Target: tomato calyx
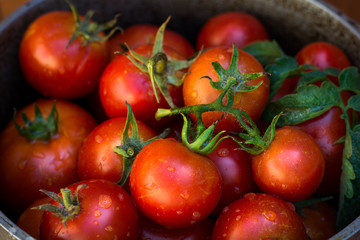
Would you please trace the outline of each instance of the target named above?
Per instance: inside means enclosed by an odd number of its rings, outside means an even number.
[[[16,122],[15,115],[16,117],[16,111],[14,112],[13,121],[16,128],[20,134],[30,141],[41,140],[47,141],[54,135],[58,132],[58,123],[59,117],[54,100],[52,109],[47,119],[44,118],[37,104],[34,104],[35,118],[32,122],[27,116],[25,112],[22,112],[22,118],[25,124],[26,125],[22,126]]]
[[[70,189],[64,188],[60,189],[61,196],[53,192],[42,189],[40,191],[42,192],[59,204],[59,206],[54,205],[50,203],[37,206],[31,209],[38,210],[43,210],[52,212],[56,216],[62,219],[62,222],[66,228],[67,226],[67,221],[73,218],[80,213],[81,209],[80,203],[78,195],[78,191],[83,188],[89,186],[85,184],[80,184],[73,195]]]
[[[240,140],[234,137],[233,139],[238,143],[241,149],[255,155],[259,154],[268,148],[275,135],[275,126],[281,114],[275,116],[262,137],[257,126],[251,118],[246,112],[236,108],[234,108],[230,105],[224,105],[223,101],[232,85],[236,84],[236,80],[233,78],[229,78],[225,87],[217,99],[208,104],[202,104],[170,109],[166,109],[158,108],[154,118],[159,119],[166,116],[170,116],[178,114],[188,114],[192,113],[196,115],[198,127],[197,133],[203,132],[205,128],[202,122],[201,115],[206,112],[213,111],[220,111],[230,113],[234,115],[242,126],[245,132],[236,133],[240,138]],[[187,135],[182,133],[182,140],[184,144],[190,146],[187,142]],[[210,133],[213,126],[217,123],[215,121],[209,128],[208,132],[206,134]],[[225,138],[220,138],[217,144],[224,139]],[[187,132],[183,127],[183,132]],[[189,125],[188,123],[183,125]]]
[[[166,137],[170,130],[166,129],[159,135],[145,141],[141,141],[135,116],[132,111],[131,106],[126,102],[128,112],[127,113],[127,117],[122,135],[122,145],[118,146],[113,151],[123,157],[123,173],[121,178],[118,183],[121,187],[124,185],[131,171],[132,165],[137,155],[143,147],[156,139]],[[129,129],[131,126],[131,136],[129,136]]]
[[[87,45],[92,42],[103,42],[110,38],[117,30],[121,30],[121,27],[114,27],[117,21],[118,14],[111,20],[102,24],[95,22],[90,20],[96,12],[94,10],[90,10],[85,14],[84,19],[80,20],[77,10],[74,5],[69,1],[71,0],[66,0],[73,14],[75,22],[75,28],[74,32],[67,45],[66,50],[70,44],[78,37],[82,38],[81,39],[81,43],[83,46]],[[109,33],[105,36],[102,36],[99,34],[108,29],[111,29]]]
[[[167,56],[163,51],[163,42],[164,34],[166,26],[170,19],[169,16],[166,21],[160,26],[156,35],[155,40],[153,45],[152,56],[148,58],[141,55],[137,53],[131,49],[125,44],[125,48],[129,51],[124,53],[131,62],[136,66],[143,72],[149,74],[155,96],[157,102],[160,102],[160,98],[159,93],[164,97],[169,106],[173,108],[176,107],[172,99],[168,90],[168,83],[177,87],[182,85],[185,74],[181,77],[177,76],[177,71],[188,68],[195,60],[198,55],[193,58],[185,60],[169,60]]]
[[[221,66],[219,62],[213,62],[212,65],[219,77],[219,80],[215,82],[208,76],[204,76],[203,78],[208,78],[212,87],[219,90],[223,91],[230,80],[234,78],[234,85],[233,83],[227,92],[228,97],[227,102],[227,106],[232,106],[236,92],[248,92],[253,91],[260,87],[263,81],[255,85],[247,85],[246,82],[253,80],[262,76],[268,74],[264,72],[250,73],[240,73],[238,69],[238,64],[239,54],[238,49],[234,43],[233,45],[233,53],[231,58],[229,68],[225,69]]]

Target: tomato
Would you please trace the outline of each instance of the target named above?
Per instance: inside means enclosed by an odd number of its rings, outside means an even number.
[[[159,26],[151,24],[134,24],[124,29],[124,31],[116,34],[110,38],[108,43],[109,55],[113,57],[117,55],[116,51],[122,51],[122,44],[126,43],[131,49],[135,49],[141,45],[148,44],[153,44],[155,39],[156,34],[159,28]],[[186,58],[192,57],[195,52],[194,48],[190,42],[185,37],[178,33],[169,29],[165,30],[163,45],[170,47]]]
[[[183,85],[183,92],[184,104],[187,106],[212,103],[220,95],[221,91],[212,87],[208,79],[202,76],[208,76],[214,81],[218,81],[219,78],[211,63],[217,61],[223,68],[227,69],[230,63],[230,60],[232,56],[232,47],[217,47],[208,50],[201,54],[189,68],[189,72],[185,77]],[[249,92],[236,92],[233,107],[244,111],[251,117],[253,121],[257,121],[260,117],[267,103],[269,94],[269,80],[266,75],[246,82],[247,85],[255,85],[261,82],[263,83],[257,89]],[[229,131],[233,131],[237,132],[242,130],[242,126],[238,122],[235,116],[228,113],[223,114],[223,112],[217,111],[213,111],[202,114],[203,121],[206,126],[210,126],[215,120],[220,120],[216,126],[217,130],[223,129]],[[239,53],[238,68],[240,73],[253,73],[264,72],[262,65],[252,56],[246,52],[239,49]],[[195,121],[195,115],[191,116]]]
[[[345,68],[350,66],[350,62],[348,58],[342,49],[333,44],[326,42],[319,41],[317,42],[313,42],[306,45],[301,49],[299,51],[296,55],[296,60],[300,65],[305,64],[310,64],[314,65],[318,67],[322,70],[327,67],[331,67],[341,69],[341,70]]]
[[[232,47],[233,42],[239,49],[247,45],[256,41],[268,40],[270,39],[268,35],[267,31],[261,22],[254,16],[250,14],[242,12],[225,12],[212,17],[213,18],[208,19],[200,30],[198,34],[196,45],[198,50],[203,46],[205,48],[215,47],[224,45]]]
[[[222,177],[223,182],[223,186],[222,195],[216,209],[214,211],[214,215],[219,215],[223,208],[235,200],[239,198],[244,194],[249,192],[253,192],[258,190],[256,185],[253,179],[251,167],[251,160],[250,155],[245,151],[239,149],[239,145],[231,138],[227,138],[222,140],[215,150],[207,156],[216,164]]]
[[[44,211],[38,211],[31,208],[44,204],[50,203],[51,199],[48,197],[42,197],[44,198],[37,199],[34,203],[27,207],[16,221],[16,225],[31,236],[36,239],[39,239],[40,235],[40,227]]]
[[[108,64],[101,77],[99,89],[100,100],[105,111],[108,117],[115,117],[126,116],[127,112],[127,107],[125,102],[128,102],[131,106],[136,119],[141,121],[153,128],[156,129],[162,126],[164,122],[155,120],[154,115],[158,108],[165,108],[169,107],[164,98],[160,95],[160,101],[158,104],[151,84],[149,75],[143,72],[129,60],[124,54],[118,56]],[[176,106],[183,106],[181,87],[176,87],[169,84],[168,88],[171,96]],[[133,50],[137,53],[144,56],[150,57],[152,52],[152,45],[143,45]],[[166,55],[170,58],[180,60],[185,60],[180,55],[170,48],[164,46],[163,49]]]
[[[98,178],[105,179],[115,182],[120,181],[123,171],[123,157],[114,152],[115,147],[122,145],[122,135],[126,121],[126,117],[120,117],[116,118],[112,118],[105,121],[98,125],[87,137],[84,141],[80,149],[77,167],[78,175],[81,180]],[[146,140],[156,136],[155,131],[151,129],[140,121],[137,122],[140,140]]]
[[[75,239],[80,240],[103,239],[137,239],[139,232],[139,221],[137,211],[128,193],[118,185],[110,181],[97,179],[95,180],[87,180],[75,183],[67,187],[74,195],[78,185],[87,184],[78,191],[78,200],[80,208],[79,212],[66,221],[66,227],[61,218],[48,211],[44,212],[43,218],[40,229],[40,239]],[[56,206],[60,206],[57,202],[53,201],[51,203]]]
[[[180,240],[178,239],[185,240],[211,240],[211,234],[214,224],[213,220],[207,218],[198,223],[186,228],[174,229],[168,229],[163,226],[153,222],[146,217],[142,216],[140,219],[141,228],[142,228],[139,240]]]
[[[252,165],[254,180],[262,191],[278,195],[284,199],[291,201],[298,201],[306,199],[314,193],[323,179],[325,167],[325,161],[321,150],[313,138],[308,134],[293,127],[286,126],[276,130],[274,138],[269,147],[259,155],[253,156]]]
[[[0,189],[1,201],[6,207],[5,209],[19,213],[36,200],[44,195],[38,189],[45,189],[51,191],[56,191],[78,180],[76,169],[78,153],[81,145],[84,139],[97,124],[93,117],[85,110],[81,107],[65,100],[56,100],[55,104],[58,114],[58,129],[56,134],[52,135],[49,140],[34,140],[30,141],[18,132],[13,122],[9,123],[0,135]],[[49,99],[42,99],[35,102],[46,119],[49,115],[53,106],[53,100]],[[24,124],[20,113],[25,112],[30,120],[34,120],[34,108],[33,104],[29,104],[16,114],[16,122],[22,125]]]
[[[168,139],[158,139],[146,145],[138,154],[133,164],[130,175],[130,191],[136,205],[140,211],[151,220],[168,228],[181,228],[188,227],[203,220],[210,215],[216,206],[221,196],[222,184],[221,176],[215,165],[209,158],[195,153],[191,151],[182,144],[174,139],[166,138]]]
[[[67,11],[54,11],[42,15],[30,24],[23,37],[19,49],[19,56],[21,68],[25,78],[29,82],[32,87],[45,96],[71,99],[85,96],[94,90],[98,85],[100,76],[108,62],[108,57],[106,49],[106,42],[92,42],[84,46],[82,44],[82,40],[78,37],[66,48],[67,45],[74,32],[76,22],[72,13]]]
[[[340,178],[342,170],[342,158],[344,143],[334,143],[345,135],[346,130],[345,121],[341,118],[342,112],[339,108],[331,108],[329,111],[317,117],[299,124],[294,127],[306,132],[313,137],[319,146],[323,153],[326,164],[325,165],[325,170],[323,179],[317,191],[318,194],[323,195],[335,195],[339,193],[340,185]]]
[[[335,208],[330,204],[326,202],[321,202],[313,206],[303,207],[300,210],[304,217],[303,219],[303,223],[305,227],[307,233],[311,240],[327,240],[333,236],[337,233],[336,220],[337,213]]]
[[[285,201],[278,197],[269,194],[261,193],[248,193],[245,196],[234,202],[224,209],[216,221],[211,240],[230,239],[244,240],[273,239],[304,240],[309,239],[307,235],[300,216],[295,211],[295,207],[290,203]]]

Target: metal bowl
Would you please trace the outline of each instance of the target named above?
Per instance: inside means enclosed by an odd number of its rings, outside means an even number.
[[[232,10],[238,10],[248,12],[259,18],[268,30],[272,38],[277,40],[287,54],[295,54],[302,46],[313,41],[322,40],[333,43],[341,47],[349,57],[353,65],[360,67],[360,26],[332,6],[317,0],[232,0],[223,1],[213,0],[170,0],[166,1],[152,0],[77,0],[75,4],[80,13],[84,14],[89,9],[96,9],[99,13],[94,17],[101,21],[109,20],[117,13],[121,13],[119,20],[120,26],[125,27],[131,24],[148,22],[160,24],[169,16],[173,16],[168,27],[181,33],[194,43],[198,31],[208,18],[221,12]],[[65,9],[69,10],[68,6],[64,0],[33,0],[24,5],[0,23],[0,131],[11,118],[14,107],[18,109],[36,98],[38,94],[26,83],[21,73],[18,58],[18,47],[23,33],[30,22],[40,15],[51,10]],[[14,216],[6,216],[6,209],[0,209],[0,239],[33,239],[14,224]],[[346,239],[350,240],[360,239],[360,216],[331,239]]]

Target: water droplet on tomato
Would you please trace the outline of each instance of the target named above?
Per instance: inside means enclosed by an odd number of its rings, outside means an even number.
[[[144,187],[145,189],[150,190],[154,190],[158,188],[158,186],[154,183],[149,183],[151,184],[146,184]]]
[[[274,222],[277,216],[275,212],[271,211],[266,211],[262,213],[264,217],[268,220],[273,222],[273,220]]]
[[[107,226],[103,229],[108,232],[112,232],[113,231],[113,227],[110,225]]]
[[[99,135],[96,135],[95,138],[96,143],[100,143],[99,144],[103,142],[103,137]]]
[[[95,225],[98,225],[99,224],[98,221],[94,220],[96,221],[93,221],[94,226]]]
[[[171,166],[169,166],[168,165],[167,170],[171,172],[175,172],[175,168]]]
[[[223,210],[224,213],[228,211],[229,209],[229,207],[224,207]]]
[[[192,217],[194,220],[198,220],[201,216],[201,213],[197,211],[194,211],[192,215]]]
[[[218,156],[221,157],[225,157],[229,155],[229,150],[226,148],[220,148],[217,152]]]
[[[124,195],[120,193],[119,195],[118,193],[118,197],[120,201],[124,200]]]
[[[237,221],[239,221],[241,218],[240,214],[239,216],[238,214],[235,219]]]
[[[109,208],[109,206],[110,208],[112,204],[112,200],[110,196],[108,195],[102,194],[100,195],[99,196],[99,200],[98,202],[99,206],[105,209]]]
[[[196,98],[198,95],[198,90],[197,92],[196,90],[192,92],[191,96],[194,98]]]
[[[186,191],[188,190],[185,190],[180,193],[181,198],[185,199],[183,200],[188,200],[190,196],[188,192]]]
[[[100,217],[102,215],[101,212],[101,210],[100,212],[97,208],[94,212],[94,216],[96,217]]]
[[[25,167],[28,161],[26,159],[21,161],[20,161],[17,166],[20,170],[23,170]]]
[[[183,212],[181,210],[177,210],[176,213],[176,214],[181,215]]]
[[[256,194],[254,193],[248,193],[243,196],[249,200],[251,200],[255,198]]]
[[[219,54],[218,58],[220,59],[218,60],[224,60],[225,58],[226,57],[222,54]]]

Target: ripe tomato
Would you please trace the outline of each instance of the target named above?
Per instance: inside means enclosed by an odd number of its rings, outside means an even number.
[[[158,139],[146,145],[139,153],[134,161],[130,175],[130,191],[136,205],[141,212],[151,220],[168,228],[181,228],[188,227],[199,222],[209,216],[216,206],[221,196],[222,185],[221,176],[214,163],[207,157],[192,152],[181,143],[173,139],[168,138],[166,139]]]
[[[183,92],[184,104],[187,106],[212,103],[220,95],[221,91],[212,87],[208,79],[202,77],[207,76],[216,82],[219,78],[212,65],[212,62],[218,62],[223,68],[228,69],[232,55],[232,47],[217,47],[208,50],[201,54],[189,68],[189,72],[185,77],[183,85]],[[267,103],[269,94],[269,80],[267,76],[263,76],[245,83],[248,85],[256,85],[262,82],[262,84],[255,90],[248,92],[236,92],[233,107],[243,110],[251,117],[253,121],[257,121],[262,113]],[[242,130],[242,126],[238,122],[235,116],[227,113],[223,116],[223,112],[217,111],[202,113],[204,125],[209,126],[216,120],[220,120],[216,126],[216,130],[224,130],[237,132]],[[238,68],[241,73],[253,73],[264,72],[262,65],[252,56],[246,52],[239,49],[239,53]],[[196,116],[192,115],[194,121]]]
[[[118,117],[127,115],[127,107],[125,102],[128,102],[131,106],[136,119],[141,121],[153,128],[156,129],[162,126],[165,121],[156,121],[154,115],[158,108],[168,108],[169,106],[161,95],[160,98],[160,102],[157,103],[150,79],[149,75],[143,72],[129,60],[126,56],[122,54],[116,57],[106,68],[101,77],[99,89],[100,100],[105,111],[108,117]],[[169,84],[168,88],[171,96],[176,106],[182,106],[182,88],[173,86]],[[143,56],[151,57],[153,45],[142,45],[134,50],[134,51]],[[166,55],[171,59],[186,60],[172,49],[164,46],[163,49]]]
[[[326,240],[333,236],[337,233],[336,220],[337,215],[336,210],[333,206],[326,202],[322,202],[313,206],[303,207],[300,210],[304,216],[303,221],[306,231],[311,240]]]
[[[105,121],[98,125],[87,137],[81,146],[78,160],[77,169],[80,180],[100,178],[116,182],[120,181],[123,171],[123,157],[114,152],[115,147],[122,145],[122,135],[126,121],[126,117],[120,117],[116,118],[112,118]],[[155,131],[151,129],[140,121],[137,121],[140,140],[146,140],[156,136]]]
[[[196,45],[198,50],[203,46],[205,48],[221,46],[225,45],[231,47],[234,42],[239,49],[247,45],[256,41],[266,40],[270,39],[266,30],[262,23],[254,16],[250,14],[242,12],[226,12],[215,16],[211,18],[204,24],[199,33],[197,39]]]
[[[118,185],[110,181],[104,180],[97,179],[93,180],[87,180],[75,183],[67,187],[74,195],[78,185],[86,184],[87,186],[81,188],[78,192],[78,202],[81,210],[71,218],[67,220],[65,226],[61,218],[48,211],[44,212],[43,218],[40,229],[40,233],[41,239],[72,239],[81,240],[104,239],[137,239],[139,232],[139,223],[137,211],[128,193]],[[58,202],[52,201],[55,206],[59,206]]]
[[[324,155],[325,163],[325,170],[323,179],[317,191],[318,194],[326,196],[331,195],[335,195],[339,193],[340,185],[340,178],[342,170],[342,158],[344,143],[334,143],[346,134],[346,130],[345,121],[341,118],[342,112],[339,108],[331,108],[329,111],[317,117],[294,126],[294,127],[306,132],[314,138]]]
[[[37,199],[34,203],[27,207],[16,221],[16,225],[31,236],[36,239],[40,239],[40,227],[44,211],[37,211],[33,209],[32,208],[40,205],[50,203],[51,199],[48,197],[42,197],[44,198]]]
[[[305,64],[310,64],[314,65],[318,67],[322,70],[327,67],[332,67],[340,69],[343,69],[350,66],[350,62],[348,58],[342,49],[333,44],[326,42],[318,41],[320,42],[313,42],[303,47],[296,55],[296,60],[300,65]]]
[[[111,37],[108,42],[109,55],[113,58],[116,54],[116,51],[122,51],[122,44],[126,43],[131,49],[135,49],[141,45],[148,44],[153,44],[155,39],[156,34],[159,28],[159,26],[151,24],[136,24],[125,28],[123,32],[120,32]],[[170,47],[186,58],[192,57],[195,52],[194,48],[191,44],[185,37],[178,33],[169,29],[165,30],[163,45]]]
[[[142,216],[140,218],[141,232],[140,236],[138,240],[180,240],[178,239],[185,240],[211,240],[211,234],[214,224],[213,220],[207,218],[198,223],[186,228],[174,229],[168,229],[163,226],[153,222],[146,217]]]
[[[216,164],[222,177],[223,182],[223,186],[222,195],[218,204],[216,208],[213,213],[216,215],[219,215],[223,208],[235,200],[239,198],[244,194],[250,192],[254,192],[258,190],[256,185],[253,179],[251,167],[251,161],[250,154],[245,151],[238,149],[239,145],[231,138],[227,138],[222,140],[215,150],[207,156]]]
[[[84,139],[97,124],[93,117],[81,107],[70,102],[62,100],[56,100],[56,108],[58,112],[58,132],[48,140],[34,140],[30,141],[18,132],[13,122],[9,123],[0,136],[0,189],[1,201],[6,207],[5,209],[19,213],[36,200],[44,195],[38,189],[45,189],[51,191],[56,191],[78,180],[76,169],[78,153],[81,145]],[[35,102],[46,119],[49,115],[53,106],[53,100],[47,99],[43,99]],[[16,114],[16,122],[23,126],[24,123],[20,113],[25,112],[30,120],[34,120],[34,108],[33,104],[29,104]]]
[[[82,40],[78,37],[66,48],[69,41],[73,34],[75,27],[75,22],[73,14],[67,11],[54,11],[42,15],[30,24],[23,37],[19,49],[19,55],[21,68],[25,78],[30,84],[33,87],[43,95],[46,96],[71,99],[81,97],[93,91],[97,86],[101,75],[108,62],[108,58],[105,42],[92,42],[84,46],[82,44]]]
[[[307,235],[300,216],[295,211],[295,207],[290,203],[285,201],[278,197],[269,194],[261,193],[248,193],[245,196],[225,207],[223,211],[218,218],[213,229],[212,240],[224,240],[228,239],[245,240],[271,239],[302,240],[309,239]]]
[[[323,178],[325,167],[325,161],[321,150],[313,138],[308,134],[293,127],[286,126],[276,130],[274,138],[269,147],[259,155],[253,156],[252,165],[254,180],[262,191],[278,195],[284,199],[291,201],[299,201],[307,198],[316,191]]]

